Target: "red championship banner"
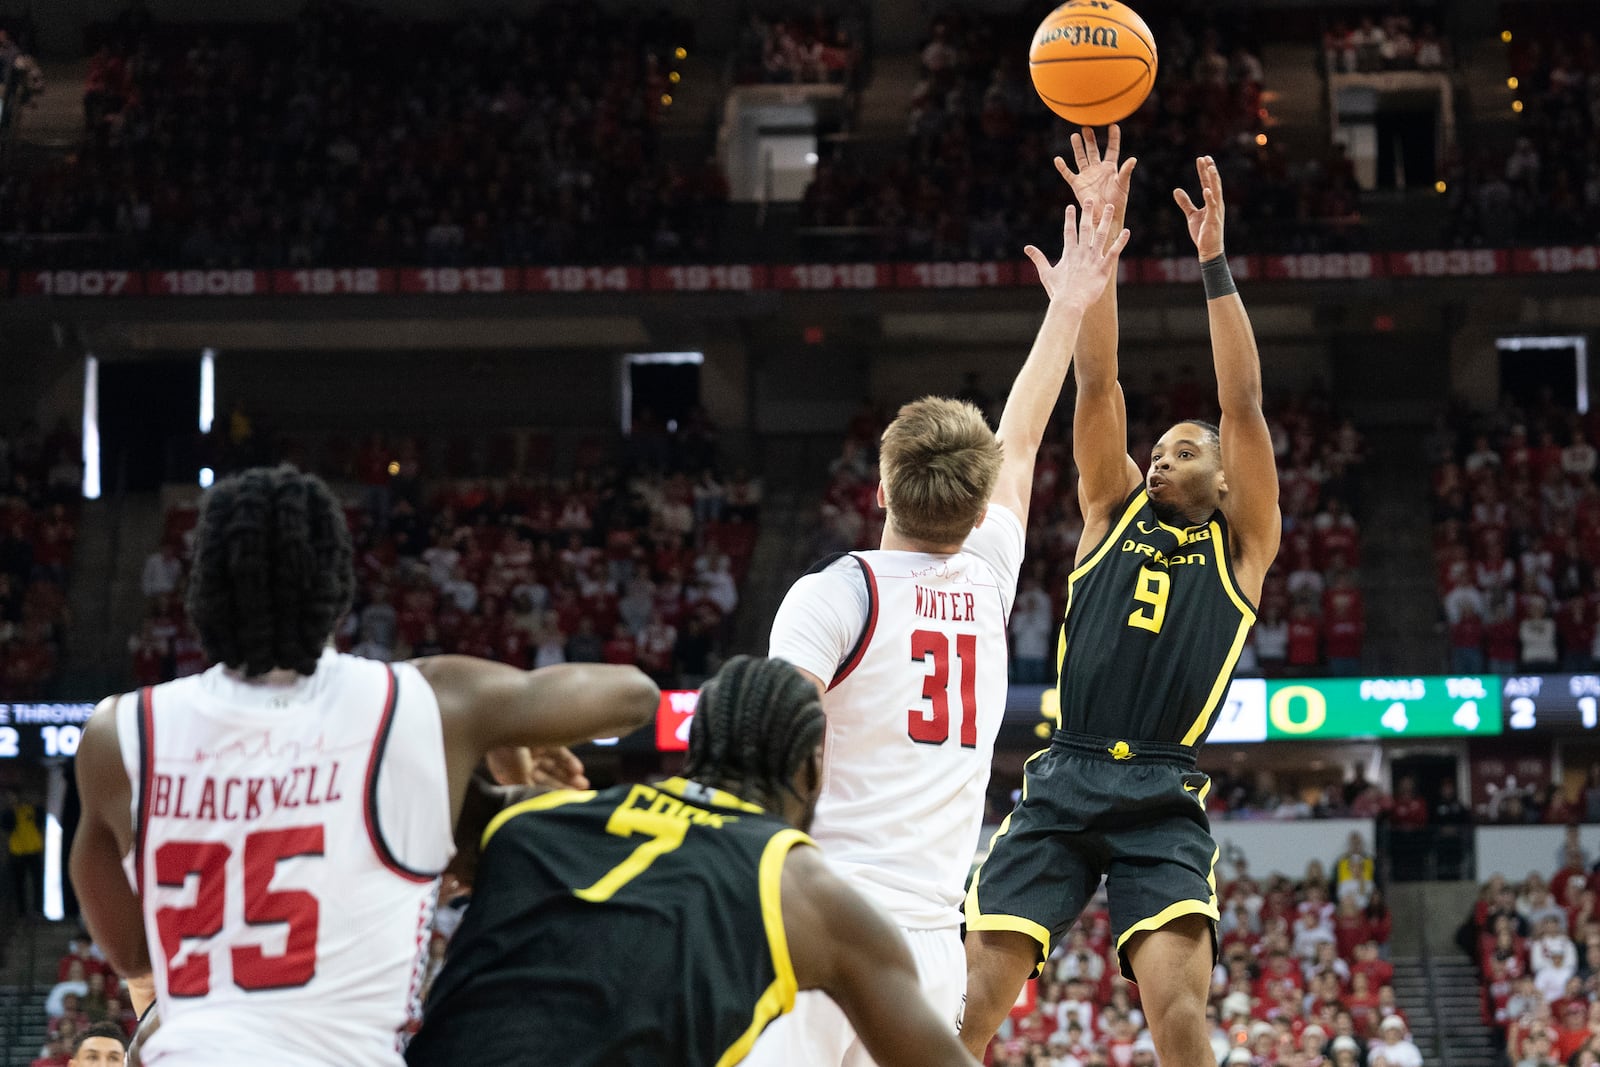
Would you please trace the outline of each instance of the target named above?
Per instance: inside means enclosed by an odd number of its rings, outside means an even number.
[[[1194,256],[1180,256],[1142,259],[1133,262],[1136,273],[1132,276],[1141,282],[1155,284],[1201,284],[1199,259]],[[1259,273],[1258,257],[1250,255],[1229,257],[1228,263],[1231,275],[1237,281],[1253,280]],[[1129,280],[1125,275],[1121,280]]]
[[[768,288],[769,268],[765,265],[736,264],[732,265],[689,265],[648,268],[648,288],[655,291],[699,292],[710,291],[748,291]]]
[[[1356,252],[1350,253],[1310,253],[1263,257],[1263,277],[1268,280],[1327,281],[1363,280],[1383,276],[1383,262],[1377,254]]]
[[[902,289],[933,289],[1010,287],[1017,284],[1017,270],[1014,264],[1007,262],[960,261],[956,262],[941,261],[926,263],[905,263],[895,266],[895,287]],[[1027,281],[1031,284],[1037,281],[1030,261]]]
[[[68,297],[116,297],[143,294],[143,277],[136,272],[91,269],[86,270],[24,271],[18,274],[17,294],[23,296]]]
[[[175,297],[330,296],[676,292],[944,290],[1031,287],[1038,283],[1032,263],[1025,261],[945,261],[909,263],[691,264],[665,266],[439,267],[416,268],[194,269],[143,272],[105,269],[23,271],[0,276],[0,292],[25,297],[96,298],[138,296]],[[1518,275],[1556,275],[1600,272],[1600,245],[1578,245],[1520,249],[1429,249],[1382,253],[1342,252],[1239,256],[1229,260],[1234,277],[1242,281],[1342,282],[1382,278],[1463,279]],[[1121,259],[1118,279],[1124,284],[1199,284],[1199,265],[1192,256]]]
[[[1453,249],[1389,253],[1386,258],[1388,273],[1394,277],[1478,277],[1509,273],[1510,255],[1504,250],[1482,249]]]
[[[870,290],[894,287],[894,270],[889,264],[846,263],[842,264],[810,264],[773,266],[770,271],[771,286],[776,289],[829,290]]]
[[[1562,246],[1545,248],[1519,249],[1514,254],[1514,267],[1517,273],[1560,274],[1600,271],[1600,246],[1584,246]]]
[[[464,294],[499,294],[519,291],[522,273],[518,270],[497,267],[441,268],[403,269],[398,272],[398,288],[400,292],[449,295]]]
[[[303,296],[352,295],[383,295],[397,292],[396,271],[391,269],[369,268],[312,268],[297,270],[277,270],[272,273],[273,290],[277,294]]]
[[[638,267],[598,267],[565,266],[526,268],[523,273],[523,289],[528,292],[552,292],[567,293],[590,292],[630,292],[644,290],[644,272]]]
[[[244,269],[187,269],[161,272],[151,271],[144,274],[144,292],[152,296],[201,297],[234,297],[262,295],[270,291],[267,272]]]

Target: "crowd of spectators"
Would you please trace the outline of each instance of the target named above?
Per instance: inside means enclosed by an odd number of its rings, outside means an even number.
[[[1012,46],[1033,30],[1031,10],[1012,16],[941,13],[933,18],[920,56],[921,76],[909,101],[905,147],[883,166],[862,164],[846,144],[825,151],[801,205],[801,225],[827,228],[829,247],[841,255],[1002,260],[1059,226],[1061,205],[1069,198],[1050,161],[1056,154],[1072,160],[1071,127],[1045,108],[1030,83],[1025,57]],[[1174,19],[1155,29],[1161,44],[1161,80],[1142,108],[1122,123],[1126,151],[1139,157],[1127,222],[1136,254],[1177,254],[1185,242],[1170,201],[1173,187],[1194,184],[1194,158],[1213,152],[1221,167],[1239,243],[1257,251],[1297,251],[1339,246],[1359,223],[1353,167],[1335,151],[1326,160],[1291,162],[1265,131],[1264,66],[1249,41],[1220,22],[1199,27]]]
[[[50,990],[45,1003],[47,1022],[46,1039],[31,1067],[66,1067],[71,1061],[76,1040],[91,1026],[108,1023],[114,1025],[131,1040],[138,1023],[138,1019],[116,973],[87,934],[80,931],[58,963],[57,980]]]
[[[369,8],[332,0],[311,5],[291,24],[251,25],[162,25],[140,11],[98,29],[84,94],[85,140],[62,168],[0,178],[0,232],[105,238],[98,242],[40,242],[64,257],[77,247],[103,264],[110,247],[131,264],[270,267],[358,263],[503,264],[672,257],[706,248],[727,187],[716,167],[684,168],[657,158],[658,122],[678,75],[672,68],[691,43],[686,21],[648,10],[613,19],[601,6],[575,0],[543,4],[527,16],[480,16],[457,22],[405,22]]]
[[[1278,460],[1284,531],[1279,556],[1264,585],[1258,619],[1239,665],[1241,675],[1359,674],[1365,631],[1364,601],[1359,582],[1361,531],[1348,506],[1359,503],[1359,470],[1366,456],[1362,435],[1350,420],[1338,416],[1323,393],[1310,392],[1269,403],[1268,416]],[[1027,556],[1011,621],[1012,680],[1020,684],[1053,681],[1055,639],[1083,526],[1071,457],[1070,405],[1064,405],[1038,455],[1028,521]],[[852,418],[819,509],[817,554],[878,547],[884,514],[877,506],[877,442],[886,423],[885,414],[869,401]],[[1129,435],[1134,461],[1147,468],[1150,447],[1173,422],[1185,417],[1216,419],[1214,390],[1202,384],[1192,366],[1185,365],[1173,380],[1158,375],[1146,392],[1129,392]],[[986,395],[976,375],[970,375],[959,395],[983,408],[995,425],[1003,398]]]
[[[1433,511],[1435,558],[1444,625],[1448,628],[1451,670],[1462,672],[1514,673],[1519,670],[1590,670],[1600,661],[1595,625],[1600,602],[1595,570],[1600,561],[1600,487],[1596,481],[1597,456],[1590,427],[1573,412],[1546,406],[1532,411],[1508,407],[1487,415],[1441,419],[1427,445],[1433,457]]]
[[[753,11],[731,54],[732,77],[740,84],[761,83],[795,84],[810,83],[840,84],[853,87],[858,85],[866,59],[867,21],[865,13],[853,4],[832,12],[820,5],[803,14],[793,13],[769,17]]]
[[[1422,1054],[1408,1038],[1405,1014],[1395,1000],[1387,948],[1392,920],[1374,879],[1374,860],[1357,834],[1331,869],[1314,860],[1298,882],[1280,874],[1254,879],[1243,856],[1233,857],[1234,878],[1219,884],[1221,957],[1214,971],[1207,1010],[1212,1049],[1220,1067],[1422,1067]],[[997,1067],[1154,1067],[1155,1055],[1135,986],[1121,977],[1103,892],[1054,949],[1035,985],[1034,1007],[1015,1010],[991,1048],[988,1062]]]
[[[1595,992],[1600,966],[1600,915],[1596,914],[1600,874],[1572,827],[1554,863],[1560,865],[1548,879],[1537,870],[1516,883],[1497,873],[1483,887],[1458,939],[1477,963],[1482,975],[1482,1012],[1484,1021],[1504,1034],[1506,1061],[1517,1067],[1554,1067],[1559,1064],[1590,1065],[1600,1061],[1600,999]]]
[[[1381,16],[1363,16],[1353,27],[1342,20],[1336,20],[1322,36],[1322,57],[1324,70],[1331,73],[1372,72],[1390,70],[1438,71],[1451,65],[1451,52],[1448,44],[1431,22],[1423,21],[1418,30],[1409,14],[1402,12],[1391,12]]]
[[[58,670],[68,617],[66,581],[77,533],[77,502],[82,494],[79,438],[64,421],[48,433],[31,421],[12,434],[0,434],[0,700],[33,700],[45,696]]]
[[[569,474],[526,473],[529,449],[507,458],[497,477],[426,477],[418,443],[374,437],[325,469],[344,493],[356,551],[357,594],[334,636],[339,649],[382,661],[451,652],[474,655],[530,668],[568,661],[636,663],[665,687],[694,687],[715,670],[724,648],[754,544],[761,497],[760,481],[741,471],[727,477],[717,474],[709,424],[696,417],[663,442],[662,464],[615,466],[599,447],[580,449]],[[169,511],[163,541],[147,560],[142,578],[149,614],[129,642],[134,678],[141,685],[204,671],[207,657],[181,609],[196,513],[192,505]],[[639,427],[630,457],[656,453]]]
[[[0,129],[12,126],[21,108],[31,103],[45,90],[45,80],[42,69],[35,57],[25,50],[18,36],[14,36],[11,28],[0,24]]]
[[[1522,240],[1567,244],[1600,241],[1600,44],[1591,21],[1564,30],[1548,24],[1516,33],[1508,44],[1507,83],[1513,90],[1516,126],[1513,144],[1485,143],[1466,149],[1445,176],[1449,184],[1451,242],[1460,246],[1496,246]]]

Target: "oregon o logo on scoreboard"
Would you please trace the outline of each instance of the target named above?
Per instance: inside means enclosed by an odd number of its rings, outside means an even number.
[[[1327,704],[1325,696],[1319,689],[1306,685],[1288,685],[1272,693],[1269,703],[1269,715],[1272,726],[1283,733],[1301,735],[1314,733],[1322,728],[1327,720]],[[1293,703],[1297,698],[1303,702],[1303,717],[1295,719]]]

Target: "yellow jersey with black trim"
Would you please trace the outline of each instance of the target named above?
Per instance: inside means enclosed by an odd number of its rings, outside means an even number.
[[[1125,501],[1106,536],[1069,576],[1066,612],[1058,644],[1060,723],[1062,731],[1135,742],[1150,741],[1198,746],[1209,734],[1257,614],[1236,587],[1228,553],[1228,524],[1220,510],[1203,523],[1180,528],[1160,521],[1142,486]]]
[[[472,900],[425,1004],[423,1024],[405,1054],[409,1067],[456,1067],[471,1063],[582,1067],[728,1067],[743,1060],[768,1022],[792,1009],[797,988],[782,921],[779,893],[783,863],[790,849],[811,839],[782,820],[727,793],[676,777],[653,785],[625,785],[602,791],[560,791],[514,805],[496,817],[487,830]]]

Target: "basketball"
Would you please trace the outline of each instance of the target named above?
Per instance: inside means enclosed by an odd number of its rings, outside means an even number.
[[[1049,109],[1073,124],[1098,126],[1116,122],[1133,113],[1143,103],[1154,85],[1157,69],[1157,50],[1152,33],[1139,15],[1118,0],[1071,0],[1054,9],[1042,22],[1032,38],[1029,55],[1030,72],[1036,90]]]

